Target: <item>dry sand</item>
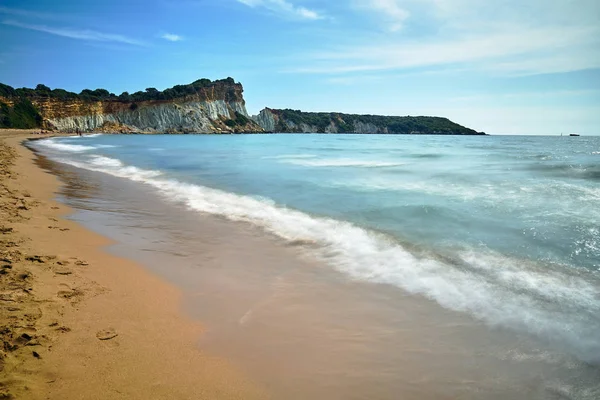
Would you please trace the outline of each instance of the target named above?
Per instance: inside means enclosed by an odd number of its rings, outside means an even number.
[[[178,289],[163,281],[135,263],[106,254],[101,248],[110,243],[107,239],[85,229],[74,222],[61,218],[70,212],[67,207],[52,200],[60,184],[58,179],[37,167],[34,154],[19,143],[28,138],[39,137],[30,131],[0,130],[0,339],[4,345],[0,352],[0,399],[248,399],[268,397],[264,389],[248,379],[226,360],[204,354],[196,345],[203,328],[182,314],[180,307],[181,294]]]

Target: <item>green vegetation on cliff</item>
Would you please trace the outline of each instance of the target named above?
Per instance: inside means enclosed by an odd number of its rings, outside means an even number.
[[[237,126],[244,126],[248,124],[251,120],[242,114],[236,111],[235,114],[236,118],[234,119],[229,119],[225,121],[226,125],[233,128]]]
[[[192,99],[200,101],[219,99],[230,101],[243,101],[242,94],[243,88],[230,77],[222,80],[199,79],[189,84],[179,85],[160,91],[154,88],[148,88],[144,91],[139,91],[131,94],[124,92],[118,96],[105,89],[84,89],[79,94],[61,89],[52,89],[45,85],[39,83],[34,89],[28,88],[16,88],[0,83],[0,128],[38,128],[43,126],[43,119],[42,114],[46,115],[47,104],[68,103],[92,104],[96,102],[107,104],[131,103],[127,107],[134,112],[138,107],[140,102],[167,101],[178,99]],[[240,114],[235,119],[228,121],[228,125],[241,127],[250,121]]]
[[[333,113],[303,112],[298,110],[285,109],[281,110],[269,110],[278,117],[275,131],[282,132],[298,132],[302,130],[302,124],[316,128],[316,132],[328,132],[333,128],[339,133],[350,133],[361,132],[360,126],[365,130],[375,130],[379,133],[402,134],[463,134],[467,135],[482,134],[453,122],[446,118],[423,116],[406,116],[402,117],[396,116],[364,115]]]
[[[143,91],[139,91],[131,94],[124,92],[118,96],[105,89],[98,88],[94,90],[86,89],[82,90],[79,94],[61,89],[52,89],[42,84],[38,84],[35,89],[25,88],[15,89],[9,86],[0,83],[0,97],[4,97],[10,99],[16,98],[41,99],[49,98],[63,101],[70,100],[75,100],[91,102],[94,101],[110,101],[129,102],[152,101],[169,100],[182,97],[199,94],[202,90],[212,89],[221,86],[233,86],[237,84],[233,78],[229,77],[225,79],[213,81],[209,79],[200,79],[185,85],[179,85],[160,91],[154,88],[148,88]]]
[[[0,128],[6,128],[29,129],[38,128],[42,126],[42,117],[30,100],[25,97],[15,94],[15,90],[11,87],[0,83],[0,97],[9,98],[12,103],[7,103],[0,101]]]

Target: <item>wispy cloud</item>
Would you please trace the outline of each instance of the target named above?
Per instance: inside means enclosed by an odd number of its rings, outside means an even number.
[[[320,13],[302,6],[297,6],[286,0],[236,0],[240,3],[253,8],[262,7],[274,12],[302,19],[311,20],[316,20],[324,18]]]
[[[333,52],[313,54],[313,59],[322,62],[320,66],[298,69],[302,72],[331,73],[398,69],[483,61],[527,54],[527,60],[517,60],[503,64],[507,68],[515,69],[525,62],[529,68],[533,67],[532,59],[541,58],[538,52],[568,50],[572,45],[600,33],[599,29],[581,28],[575,28],[561,31],[542,29],[521,31],[483,36],[474,36],[441,41],[433,40],[426,42],[414,41],[397,44],[393,43],[352,47],[338,50]],[[598,54],[585,60],[593,64],[600,56]]]
[[[387,35],[375,38],[371,35],[355,35],[352,43],[330,45],[327,51],[301,55],[304,64],[286,71],[321,74],[345,74],[395,70],[445,68],[453,67],[482,70],[495,74],[510,75],[531,75],[547,73],[567,72],[600,67],[600,27],[592,16],[600,14],[600,3],[595,0],[555,0],[550,4],[541,0],[530,0],[524,4],[519,0],[506,0],[500,4],[468,0],[355,0],[354,4],[381,13],[381,23],[391,23],[390,29],[411,28],[400,35]]]
[[[161,34],[159,37],[168,41],[175,42],[184,40],[183,39],[183,37],[179,35],[170,33],[163,33],[165,34]]]
[[[119,34],[105,33],[87,29],[76,29],[64,27],[52,27],[44,25],[30,24],[12,20],[4,20],[1,24],[42,32],[73,39],[100,42],[113,42],[139,46],[147,46],[145,42]]]

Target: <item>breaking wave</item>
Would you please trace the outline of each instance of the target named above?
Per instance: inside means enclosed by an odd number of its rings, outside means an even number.
[[[54,150],[68,152],[83,152],[93,150],[96,148],[93,146],[89,146],[73,144],[59,143],[52,139],[44,140],[38,142],[38,145]]]
[[[88,145],[61,143],[60,143],[54,138],[44,140],[40,140],[37,144],[41,146],[52,150],[66,152],[73,152],[77,153],[89,151],[97,149],[106,148],[115,148],[120,146],[112,145],[107,145],[101,144],[92,146]],[[79,138],[78,136],[74,138]]]

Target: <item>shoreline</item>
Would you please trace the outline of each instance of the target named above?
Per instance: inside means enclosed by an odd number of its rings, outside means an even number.
[[[268,398],[266,392],[225,359],[203,354],[197,345],[203,328],[185,314],[181,308],[182,294],[180,290],[138,264],[109,254],[103,250],[111,241],[63,217],[73,212],[70,208],[54,200],[56,191],[61,185],[59,178],[44,171],[36,163],[36,155],[21,143],[28,139],[42,139],[30,131],[0,130],[0,168],[1,214],[0,255],[2,271],[0,306],[4,347],[0,359],[0,394],[3,398],[62,399],[84,398],[99,399],[120,397],[131,399],[162,398],[196,398],[239,399]]]
[[[507,329],[484,322],[471,314],[446,308],[435,299],[405,290],[396,282],[381,284],[369,279],[353,279],[334,263],[318,257],[309,246],[277,236],[257,224],[223,218],[223,213],[168,200],[180,194],[191,200],[204,198],[202,182],[197,182],[200,193],[169,185],[165,192],[153,183],[169,181],[169,168],[145,162],[143,157],[160,157],[144,150],[172,150],[161,138],[114,139],[107,136],[81,141],[76,138],[57,139],[54,146],[26,145],[37,157],[24,150],[46,176],[58,178],[62,185],[56,193],[61,203],[73,208],[66,221],[102,235],[104,252],[135,262],[159,281],[168,282],[179,301],[172,309],[202,324],[189,338],[203,353],[218,356],[236,390],[241,390],[244,375],[268,389],[268,397],[289,399],[362,397],[375,399],[459,397],[546,398],[559,390],[565,397],[586,399],[598,390],[598,368],[578,358],[580,346],[568,347],[571,339],[553,344],[527,329]],[[166,390],[158,398],[253,398],[249,394],[193,393],[179,388],[191,382],[206,387],[197,377],[203,373],[201,369],[175,382],[172,374],[180,374],[184,351],[151,379],[140,378],[135,370],[124,379],[116,372],[97,386],[111,386],[120,392],[103,392],[104,398],[136,398],[125,389],[156,384],[146,397],[157,398],[153,390]],[[129,336],[156,335],[149,343],[128,342],[132,352],[113,362],[104,360],[96,374],[135,369],[138,355],[149,353],[149,361],[166,360],[164,355],[151,353],[176,351],[188,336],[179,339],[173,325],[148,309],[148,325],[129,330]],[[106,322],[122,304],[141,302],[150,309],[172,293],[163,289],[139,294],[137,282],[125,288],[126,295],[99,305],[96,311]],[[85,321],[88,336],[107,328],[115,328],[120,336],[101,342],[102,350],[91,357],[74,358],[78,364],[98,365],[95,357],[122,351],[113,344],[125,336],[121,328],[139,322],[139,313],[118,325],[94,326],[96,315]],[[94,284],[59,288],[71,308],[114,294],[103,292],[106,283],[93,277]],[[85,268],[74,259],[50,259],[47,255],[62,256],[55,247],[52,253],[39,253],[42,269]],[[210,200],[235,216],[259,208],[240,197],[228,204],[226,196]],[[536,266],[525,263],[517,271],[530,280],[555,276],[546,267],[542,276]],[[568,315],[563,319],[590,341],[584,345],[595,355],[595,337]],[[440,260],[444,267],[423,277],[452,281],[454,264]],[[223,177],[242,166],[242,162],[228,169],[227,157],[205,171]],[[32,193],[13,192],[10,207],[31,207]],[[51,222],[37,227],[65,238],[70,231],[49,218]],[[477,251],[468,265],[483,266],[491,253]],[[545,321],[533,292],[527,312]],[[188,154],[198,143],[192,138],[172,144]],[[161,178],[134,179],[150,169],[166,174]],[[62,353],[78,355],[78,341],[62,346]],[[378,255],[363,260],[362,253],[349,255],[366,263],[381,263]],[[128,158],[129,146],[140,146],[140,159]],[[504,286],[496,285],[486,292],[504,297]],[[266,153],[252,154],[252,158],[282,153],[276,146]],[[142,169],[130,175],[118,172],[130,165]],[[582,281],[581,287],[597,288],[596,279]],[[236,147],[227,145],[225,151],[237,160]],[[390,243],[402,252],[411,242]],[[71,367],[73,379],[88,371]],[[209,360],[207,369],[224,379]],[[164,153],[162,157],[185,157],[184,153]],[[205,154],[218,155],[223,143],[218,139],[219,147]],[[157,337],[155,325],[164,323],[161,337]],[[92,267],[98,266],[92,258],[80,258]],[[518,259],[508,256],[507,272],[512,272],[511,263]],[[549,281],[547,290],[564,287]],[[557,271],[562,282],[572,275]],[[91,298],[77,304],[81,293]],[[160,345],[166,337],[178,342]],[[105,279],[121,274],[110,270]],[[212,150],[209,138],[202,147]],[[67,322],[54,328],[72,328]],[[63,398],[67,389],[51,398]],[[67,279],[59,272],[52,279]],[[315,237],[301,232],[299,238]],[[423,153],[416,147],[411,156]],[[50,291],[53,300],[59,292]],[[278,220],[290,222],[285,215]]]

